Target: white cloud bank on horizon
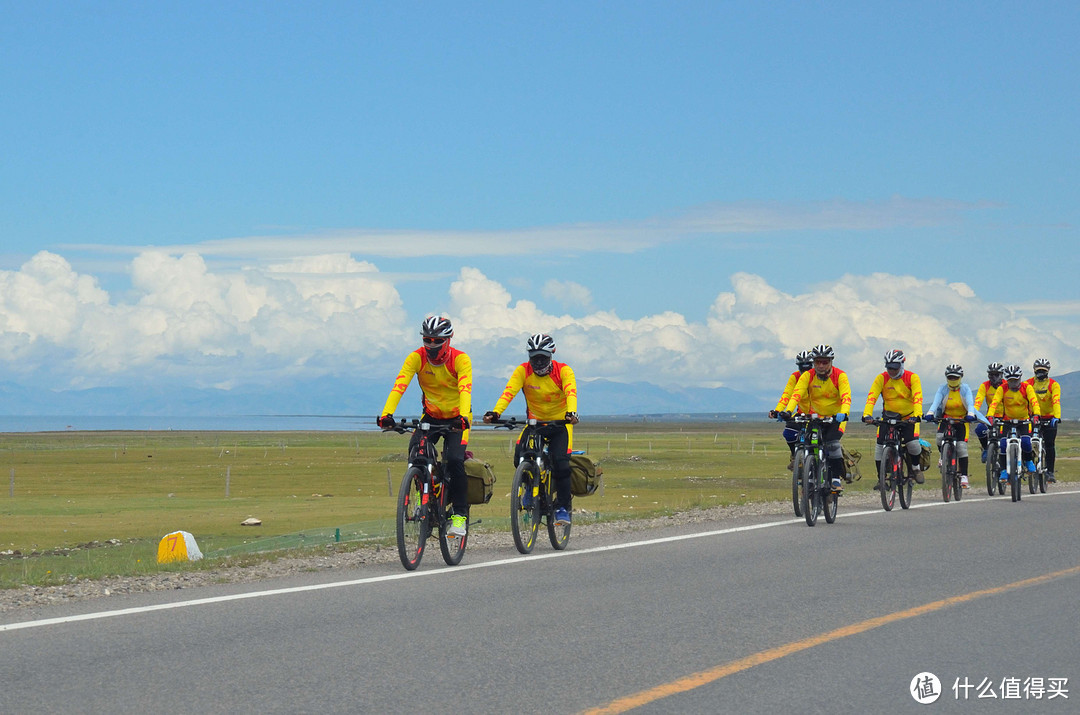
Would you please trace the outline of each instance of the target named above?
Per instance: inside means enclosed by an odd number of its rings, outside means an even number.
[[[586,223],[484,231],[444,231],[367,229],[361,228],[300,234],[238,237],[159,247],[97,244],[67,244],[59,249],[119,255],[138,255],[152,250],[174,255],[194,253],[208,259],[279,260],[304,255],[347,254],[399,258],[418,256],[508,256],[528,252],[539,243],[554,251],[573,254],[603,252],[630,253],[672,242],[693,234],[749,234],[773,231],[880,230],[900,227],[953,225],[960,222],[965,212],[1000,208],[1000,204],[987,201],[968,202],[949,199],[894,197],[885,200],[853,201],[844,199],[792,202],[716,202],[640,221]]]
[[[394,281],[371,264],[342,253],[293,259],[258,268],[214,272],[197,253],[175,257],[156,250],[140,254],[131,262],[132,290],[123,296],[110,296],[92,276],[77,273],[63,257],[43,250],[16,271],[0,271],[0,363],[7,374],[69,388],[105,385],[167,377],[196,386],[227,386],[335,374],[391,379],[406,351],[415,348],[421,315],[407,315]],[[731,290],[718,293],[704,322],[690,322],[681,314],[665,310],[631,321],[609,311],[552,313],[532,301],[514,300],[509,288],[474,268],[464,267],[450,286],[446,304],[456,329],[455,344],[471,354],[479,376],[503,377],[524,358],[524,339],[534,332],[552,332],[559,346],[557,356],[571,363],[581,378],[654,383],[666,386],[725,387],[768,394],[779,390],[793,366],[792,355],[822,341],[835,346],[838,366],[852,374],[856,393],[864,392],[888,348],[900,347],[909,353],[909,367],[921,373],[931,389],[947,362],[961,362],[975,383],[989,360],[1016,361],[1028,371],[1034,357],[1050,357],[1056,374],[1076,370],[1080,331],[1048,328],[1007,307],[981,299],[965,284],[886,274],[848,275],[799,295],[785,293],[752,273],[731,275]],[[585,286],[555,285],[579,302],[589,297]]]

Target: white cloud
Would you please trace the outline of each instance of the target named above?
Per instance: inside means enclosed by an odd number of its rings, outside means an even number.
[[[502,377],[524,358],[524,342],[531,333],[546,332],[556,337],[559,358],[571,363],[582,377],[691,387],[720,385],[768,395],[782,387],[795,353],[824,341],[837,349],[837,365],[851,373],[857,392],[865,391],[887,349],[898,347],[909,353],[909,366],[935,386],[945,363],[961,362],[974,382],[991,359],[1029,366],[1034,357],[1050,357],[1057,373],[1079,369],[1080,332],[1063,327],[1051,305],[1025,305],[1013,308],[980,298],[966,284],[888,274],[850,275],[794,295],[749,272],[731,275],[731,290],[717,294],[703,322],[693,322],[677,312],[663,311],[637,319],[579,307],[589,296],[584,286],[555,282],[548,287],[558,295],[577,295],[579,305],[558,313],[529,300],[515,300],[512,291],[475,268],[462,268],[442,302],[455,325],[455,344],[471,353],[479,376]],[[153,250],[136,256],[130,264],[132,290],[119,299],[102,290],[92,276],[78,274],[63,257],[42,251],[16,271],[0,271],[0,360],[7,372],[46,375],[59,386],[88,386],[165,375],[199,385],[231,385],[272,380],[279,376],[337,373],[385,377],[416,344],[416,326],[423,316],[407,314],[393,280],[374,265],[340,253],[291,259],[240,270],[214,271],[199,254],[171,255]]]
[[[586,287],[576,282],[551,279],[546,282],[542,290],[542,295],[549,300],[555,301],[567,308],[576,308],[589,309],[592,304],[592,298],[591,291]]]
[[[693,234],[739,235],[773,231],[878,230],[902,227],[951,225],[961,222],[967,212],[999,208],[998,204],[986,201],[970,202],[934,198],[918,199],[896,196],[886,200],[854,201],[844,199],[810,202],[717,202],[691,208],[683,212],[639,221],[583,223],[496,231],[428,231],[349,229],[298,235],[240,237],[161,247],[156,249],[171,255],[195,253],[207,258],[221,259],[258,257],[262,260],[277,261],[303,255],[353,254],[380,257],[406,258],[416,256],[508,256],[532,252],[533,246],[542,245],[549,251],[574,255],[597,252],[630,253],[679,240]],[[70,244],[60,248],[106,254],[137,255],[149,250],[144,246]]]

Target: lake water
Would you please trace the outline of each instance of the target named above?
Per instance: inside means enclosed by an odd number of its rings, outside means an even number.
[[[378,429],[371,417],[307,415],[181,416],[0,416],[0,433],[15,432],[94,431],[167,431],[171,430],[190,431],[372,431]]]

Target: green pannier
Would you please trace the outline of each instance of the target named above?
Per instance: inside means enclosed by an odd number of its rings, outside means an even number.
[[[589,496],[602,486],[602,468],[589,457],[583,454],[572,454],[570,458],[571,476],[571,491],[574,496]]]
[[[493,486],[496,480],[495,474],[491,464],[476,458],[467,458],[465,462],[465,470],[468,478],[467,493],[467,500],[469,504],[485,504],[489,502],[493,493]]]

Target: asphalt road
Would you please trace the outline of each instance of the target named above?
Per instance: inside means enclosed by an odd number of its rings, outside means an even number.
[[[268,582],[77,603],[28,613],[7,613],[0,622],[0,713],[428,712],[574,712],[610,706],[645,713],[1077,712],[1080,701],[1080,626],[1075,615],[1080,582],[1080,491],[1060,491],[1015,503],[972,494],[961,503],[890,512],[842,510],[837,524],[808,528],[801,519],[765,517],[571,541],[570,550],[557,554],[542,540],[532,556],[467,554],[461,567],[445,568],[435,547],[413,575],[394,565]],[[920,705],[910,691],[913,678],[926,671],[938,677],[939,700]]]

